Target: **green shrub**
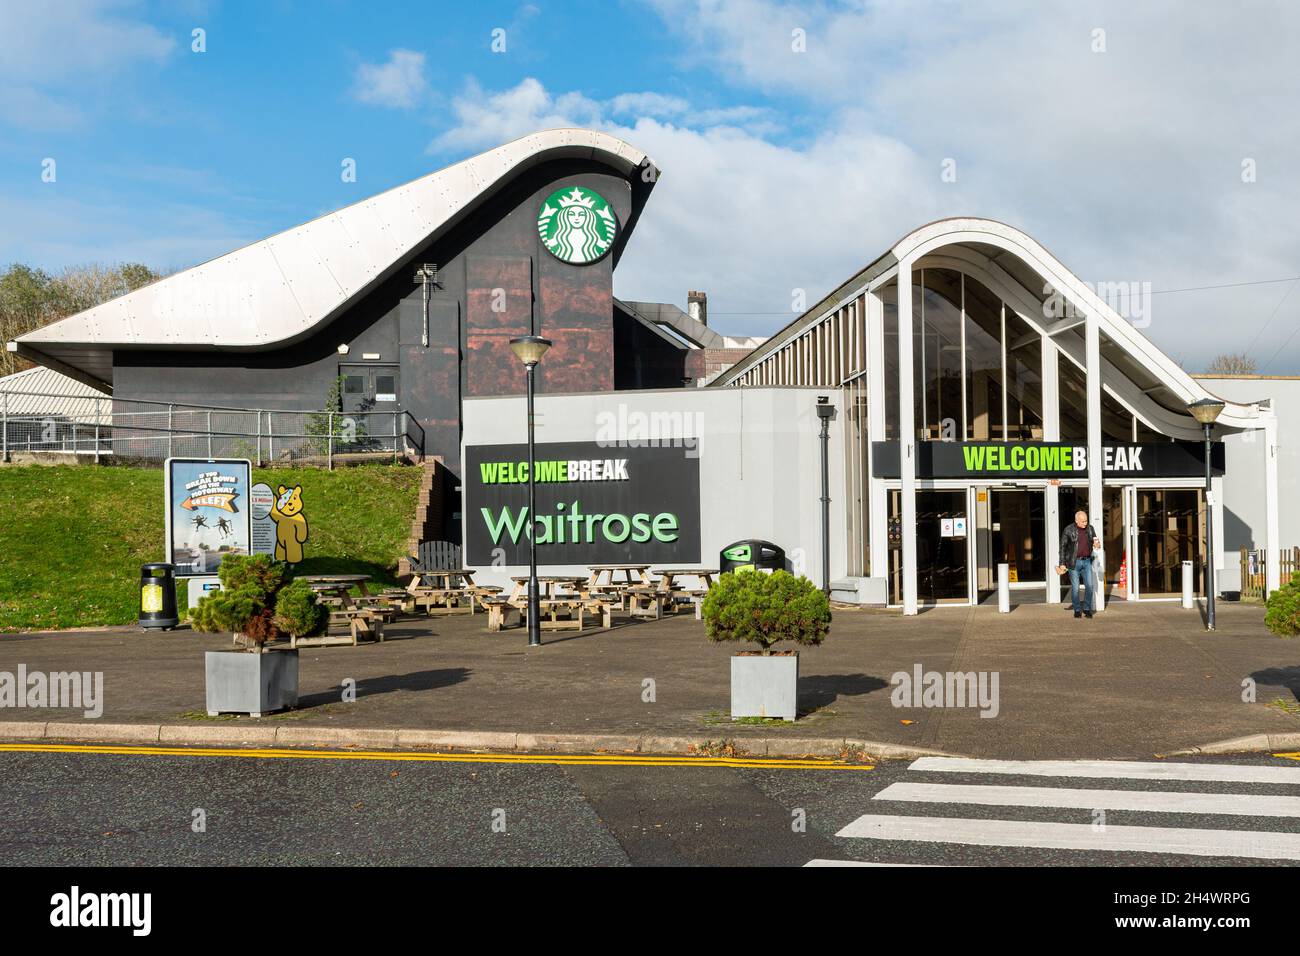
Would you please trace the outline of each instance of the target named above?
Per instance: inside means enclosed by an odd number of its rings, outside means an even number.
[[[231,592],[247,588],[254,588],[264,597],[272,597],[284,583],[287,567],[283,562],[274,561],[268,554],[255,555],[230,555],[224,558],[218,571],[223,590]]]
[[[1269,595],[1266,606],[1265,624],[1272,632],[1281,636],[1291,637],[1300,634],[1300,572],[1295,572],[1290,581]]]
[[[265,608],[265,597],[256,585],[246,585],[238,589],[217,591],[203,598],[191,614],[195,629],[222,632],[243,633],[250,620]]]
[[[702,611],[708,636],[712,641],[749,641],[759,645],[764,655],[768,655],[773,644],[786,640],[802,646],[817,646],[826,638],[831,618],[828,598],[806,577],[797,577],[783,570],[766,573],[752,569],[723,573],[703,598]]]
[[[296,579],[282,589],[276,597],[275,610],[275,625],[279,630],[298,637],[306,637],[318,632],[325,624],[327,617],[327,610],[318,603],[317,596],[304,579]]]

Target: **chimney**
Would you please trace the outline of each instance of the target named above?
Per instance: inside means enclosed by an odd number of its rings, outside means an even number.
[[[688,303],[688,313],[692,319],[694,319],[702,324],[707,325],[707,293],[700,291],[688,291],[687,301]]]

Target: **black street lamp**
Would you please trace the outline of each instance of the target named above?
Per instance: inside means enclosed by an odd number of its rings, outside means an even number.
[[[534,442],[534,371],[542,357],[552,344],[551,340],[530,335],[512,339],[510,343],[513,351],[526,367],[527,381],[528,502],[529,574],[527,597],[528,646],[540,646],[540,614],[538,588],[535,532],[535,519]]]
[[[829,565],[830,552],[829,535],[829,468],[828,459],[829,423],[835,413],[835,407],[829,403],[829,397],[820,395],[817,399],[816,411],[820,421],[821,482],[822,562],[822,590],[829,598],[830,592]]]
[[[1220,400],[1206,398],[1188,405],[1188,410],[1203,428],[1205,447],[1206,552],[1206,583],[1207,599],[1206,630],[1215,630],[1215,599],[1213,533],[1212,526],[1213,518],[1211,480],[1211,435],[1213,425],[1226,405]]]

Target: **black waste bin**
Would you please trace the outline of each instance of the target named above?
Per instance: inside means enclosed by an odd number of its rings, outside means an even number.
[[[720,551],[720,570],[724,572],[746,569],[774,570],[786,568],[786,555],[783,549],[768,541],[757,539],[748,539],[735,542]]]
[[[167,630],[178,626],[178,618],[174,566],[169,563],[150,563],[142,566],[140,584],[140,604],[139,623],[142,628]]]

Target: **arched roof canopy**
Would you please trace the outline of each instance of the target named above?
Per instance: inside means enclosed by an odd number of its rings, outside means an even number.
[[[900,267],[944,266],[966,272],[993,289],[1036,330],[1047,336],[1081,368],[1085,367],[1083,327],[1088,315],[1096,316],[1101,334],[1102,382],[1108,392],[1152,428],[1174,437],[1195,438],[1201,433],[1185,406],[1205,397],[1216,398],[1113,308],[1094,288],[1082,281],[1034,239],[1011,226],[993,220],[974,218],[951,218],[927,224],[904,236],[887,252],[714,381],[717,386],[730,384],[769,354],[864,291],[877,289],[894,280]],[[1227,402],[1218,424],[1226,428],[1247,429],[1262,427],[1260,406]]]

